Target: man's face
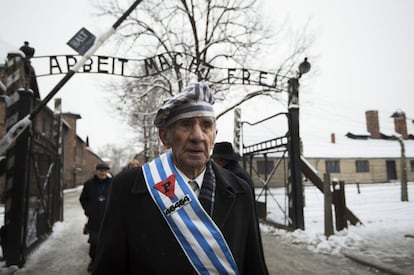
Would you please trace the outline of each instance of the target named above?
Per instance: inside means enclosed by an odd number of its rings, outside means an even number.
[[[109,170],[107,169],[98,169],[95,171],[95,175],[97,176],[99,180],[103,180],[107,178],[107,174]]]
[[[209,159],[210,153],[215,140],[216,134],[215,120],[211,117],[194,117],[196,118],[181,119],[172,124],[168,129],[160,128],[159,134],[161,139],[165,146],[172,149],[175,164],[179,169],[185,173],[188,178],[193,178],[199,175],[204,169],[206,164]]]

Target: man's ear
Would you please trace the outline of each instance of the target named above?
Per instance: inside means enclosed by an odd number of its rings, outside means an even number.
[[[159,128],[159,137],[164,146],[168,148],[169,150],[170,146],[167,138],[167,130],[164,128]]]

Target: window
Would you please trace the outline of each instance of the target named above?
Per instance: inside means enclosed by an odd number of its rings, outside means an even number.
[[[257,163],[257,168],[258,174],[269,174],[273,167],[273,161],[267,160],[267,164],[265,160],[258,160]]]
[[[410,160],[411,173],[412,172],[414,172],[414,160]]]
[[[338,160],[327,160],[325,161],[326,171],[328,173],[340,173],[340,161]]]
[[[369,161],[367,160],[356,160],[355,164],[356,168],[356,172],[359,173],[369,172]]]

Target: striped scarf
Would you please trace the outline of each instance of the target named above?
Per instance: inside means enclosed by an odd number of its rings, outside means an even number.
[[[171,152],[167,152],[151,162],[147,163],[143,166],[144,175],[147,187],[153,199],[160,211],[186,255],[198,274],[239,274],[235,261],[222,233],[214,222],[203,208],[190,186],[183,179],[175,169]],[[200,194],[205,193],[202,197],[214,194],[215,185],[214,174],[211,168],[207,168],[203,185],[208,181],[207,185],[201,188]]]
[[[204,177],[202,186],[198,198],[204,208],[210,216],[212,216],[214,205],[215,192],[216,182],[215,175],[212,168],[211,162],[207,163],[206,171]]]

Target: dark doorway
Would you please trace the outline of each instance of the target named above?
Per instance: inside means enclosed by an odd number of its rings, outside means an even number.
[[[386,160],[387,178],[389,180],[393,180],[397,179],[396,170],[396,165],[394,160]]]

